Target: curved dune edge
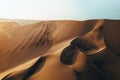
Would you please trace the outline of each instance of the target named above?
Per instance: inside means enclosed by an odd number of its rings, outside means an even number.
[[[31,60],[36,57],[37,57],[46,53],[46,54],[57,53],[61,51],[67,46],[68,46],[71,41],[76,37],[78,36],[82,36],[88,33],[95,27],[104,25],[105,26],[109,26],[110,28],[113,26],[118,27],[113,29],[116,29],[112,32],[110,33],[113,33],[118,32],[115,34],[119,34],[119,31],[115,31],[115,30],[119,30],[120,21],[118,20],[98,20],[80,21],[69,21],[63,20],[65,21],[43,21],[32,24],[21,26],[18,24],[13,22],[11,23],[0,23],[0,25],[3,24],[1,28],[0,29],[0,43],[2,47],[0,47],[0,57],[2,57],[0,60],[0,71],[3,73],[0,73],[0,76],[4,76],[3,75],[13,71],[17,70],[22,67],[20,66],[19,68],[19,65],[24,63],[30,61],[29,65],[33,64],[36,59],[32,61],[29,60]],[[48,36],[50,37],[47,37],[49,41],[48,44],[46,41],[44,44],[40,43],[39,44],[36,49],[35,45],[38,40],[35,39],[39,38],[40,39],[45,37],[40,37],[43,36],[39,34],[44,34],[44,33],[47,29],[47,27],[50,33]],[[118,39],[112,41],[116,42],[112,47],[111,47],[112,44],[107,40],[111,37],[107,37],[109,38],[105,40],[109,42],[108,44],[107,42],[107,46],[110,46],[110,48],[112,48],[113,51],[117,52],[117,56],[119,51],[118,49],[120,47],[116,41],[120,40]],[[106,37],[108,32],[109,33],[107,28],[105,28],[105,35]],[[38,32],[42,30],[43,29],[43,31],[40,33]],[[111,36],[115,39],[116,36]],[[33,56],[33,51],[35,53]],[[31,57],[26,57],[29,55]],[[18,68],[14,67],[17,66],[18,66]],[[46,36],[48,35],[43,35]],[[40,51],[43,50],[42,52]],[[15,61],[12,60],[14,59]],[[22,65],[25,66],[27,65]],[[44,27],[44,29],[42,28]],[[46,39],[46,37],[44,38]],[[40,46],[42,45],[42,47]],[[30,55],[31,53],[32,55]],[[22,57],[22,61],[21,59]],[[33,43],[35,44],[32,44]],[[29,51],[30,50],[32,51]]]

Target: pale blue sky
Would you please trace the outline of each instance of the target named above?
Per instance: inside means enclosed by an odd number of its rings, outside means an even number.
[[[56,19],[71,19],[76,20],[93,19],[103,19],[101,18],[108,19],[120,19],[120,0],[0,0],[0,18],[9,18],[26,19],[37,19],[41,20]]]

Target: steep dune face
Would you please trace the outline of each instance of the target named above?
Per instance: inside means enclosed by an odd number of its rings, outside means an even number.
[[[41,71],[38,70],[35,74],[30,76],[32,80],[36,80],[41,79],[51,80],[59,78],[61,80],[61,76],[65,76],[60,74],[66,74],[67,77],[63,80],[69,79],[74,80],[76,80],[76,73],[74,72],[74,68],[78,72],[81,67],[79,66],[84,63],[85,59],[80,58],[84,56],[77,55],[77,57],[79,65],[78,64],[71,68],[62,64],[61,64],[59,56],[60,56],[62,51],[64,47],[68,46],[72,40],[72,41],[71,45],[78,46],[78,50],[79,48],[81,53],[82,50],[82,54],[86,54],[88,55],[95,54],[95,53],[99,54],[99,52],[107,47],[108,48],[112,51],[114,55],[119,54],[119,45],[116,44],[120,42],[114,43],[117,45],[112,44],[110,40],[116,41],[115,42],[119,40],[118,36],[113,36],[112,37],[108,35],[111,34],[115,35],[114,31],[120,28],[114,28],[111,26],[119,26],[120,21],[99,20],[91,20],[89,21],[51,21],[39,22],[34,24],[18,27],[9,31],[9,36],[4,34],[7,34],[3,31],[1,35],[1,42],[0,44],[3,44],[2,40],[6,40],[8,47],[1,47],[1,53],[0,53],[2,57],[0,60],[1,64],[0,68],[1,72],[6,70],[23,63],[23,62],[27,61],[44,54],[52,54],[50,58],[46,58],[46,61],[45,66],[42,67],[45,68]],[[111,73],[110,69],[115,69],[113,65],[108,64],[110,60],[113,64],[114,62],[113,60],[117,60],[115,65],[119,67],[119,58],[117,57],[113,57],[115,58],[111,60],[111,57],[102,57],[100,60],[104,61],[105,58],[109,59],[108,60],[106,64],[110,65],[109,70]],[[87,73],[89,72],[84,72],[83,76],[85,76],[86,75],[90,77],[87,79],[83,78],[82,80],[90,80],[91,76],[98,77],[99,78],[101,74],[97,73],[99,72],[94,72],[94,69],[90,68],[87,71],[92,72],[88,74]],[[11,76],[15,77],[16,75],[16,80],[21,79],[24,77],[24,72],[19,72],[21,73],[13,73]],[[55,77],[50,73],[54,71],[58,71],[57,77]],[[97,57],[95,56],[90,57],[90,61]],[[117,73],[117,70],[111,74],[108,73],[108,75],[112,75]],[[48,75],[49,78],[47,79],[43,76]],[[79,39],[74,40],[73,39],[75,38],[79,36]],[[114,80],[119,80],[119,74],[116,79]],[[102,78],[98,79],[99,80],[103,80],[103,78]],[[107,66],[105,66],[105,67],[107,71]],[[39,75],[43,75],[40,78]],[[68,55],[69,53],[70,49],[69,51],[68,49]],[[59,66],[61,68],[58,70]],[[63,72],[59,73],[61,70]],[[88,75],[92,73],[93,75],[92,75]],[[94,74],[96,74],[98,75],[94,76]],[[111,52],[107,52],[105,53],[109,53]],[[80,77],[78,80],[81,79]],[[54,63],[53,64],[53,65],[50,64]],[[118,32],[117,35],[119,34]],[[113,39],[115,38],[116,40]],[[104,41],[105,38],[105,43]],[[93,46],[95,45],[96,47]],[[58,51],[57,53],[55,52]],[[72,53],[75,54],[77,53]],[[72,59],[71,57],[70,60]],[[82,63],[80,62],[83,61]]]
[[[104,28],[104,32],[105,36],[104,34],[105,37],[106,45],[112,50],[119,56],[120,56],[120,41],[119,43],[120,39],[120,21],[119,20],[109,21],[109,20],[105,22],[104,26],[107,26],[105,27]]]

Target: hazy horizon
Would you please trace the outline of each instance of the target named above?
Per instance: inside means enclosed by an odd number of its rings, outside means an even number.
[[[83,0],[2,0],[2,1],[0,0],[0,18],[4,18],[19,19],[24,19],[41,20],[56,20],[60,19],[75,20],[93,19],[120,19],[120,1],[116,0]]]

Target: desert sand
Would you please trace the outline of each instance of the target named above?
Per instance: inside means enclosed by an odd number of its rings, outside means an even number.
[[[120,25],[120,21],[118,20],[94,20],[80,21],[64,20],[60,20],[58,21],[38,21],[30,24],[30,23],[23,23],[12,21],[0,22],[0,58],[0,80],[8,74],[12,72],[13,73],[9,76],[15,76],[15,80],[23,80],[23,78],[26,73],[26,69],[31,69],[34,64],[40,57],[41,56],[45,56],[46,60],[46,62],[42,69],[38,69],[35,74],[29,76],[29,80],[76,80],[76,74],[74,70],[79,72],[84,71],[84,67],[89,67],[88,68],[84,74],[82,74],[84,78],[80,79],[80,78],[77,80],[91,80],[95,79],[99,80],[103,80],[103,78],[99,78],[100,76],[105,77],[109,78],[112,80],[119,80],[120,78],[120,68],[119,70],[120,64],[120,57],[119,59],[120,53]],[[81,48],[74,52],[74,48],[73,46],[73,52],[70,52],[74,54],[78,53],[76,63],[70,66],[62,63],[60,60],[60,57],[64,49],[72,44],[78,46],[76,45],[80,44],[80,46],[84,46],[79,38],[84,38],[83,42],[85,45],[85,49],[87,45],[88,45],[92,46],[89,51],[81,51]],[[101,69],[98,64],[96,64],[92,67],[86,63],[89,58],[92,64],[96,59],[99,55],[103,54],[104,56],[105,57],[100,56],[100,61],[105,61],[106,64],[102,64],[102,62],[100,66],[103,65]],[[107,72],[103,72],[106,74],[102,74],[95,75],[93,75],[98,73],[91,70],[94,67],[99,69],[99,70],[103,69]],[[92,44],[85,42],[85,40],[92,43]],[[68,48],[68,53],[72,50]],[[94,48],[93,45],[94,44],[97,48]],[[75,39],[79,36],[78,40]],[[85,76],[89,76],[86,79]],[[89,46],[87,47],[89,50]],[[108,79],[104,78],[104,80]],[[107,53],[105,54],[102,53]],[[63,60],[64,62],[64,57]],[[98,60],[99,62],[99,57]],[[91,75],[88,74],[93,74]]]

